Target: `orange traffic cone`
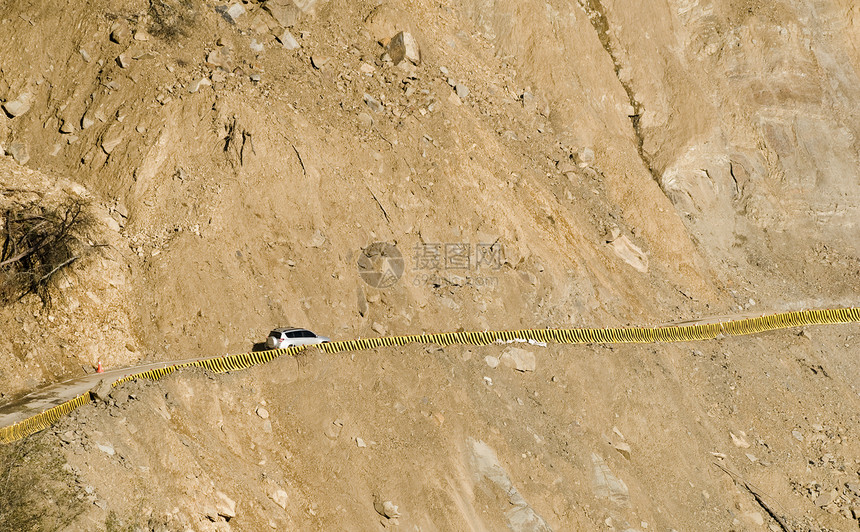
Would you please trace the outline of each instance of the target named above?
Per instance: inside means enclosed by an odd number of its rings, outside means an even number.
[[[96,370],[97,373],[103,373],[104,371],[104,370],[100,361],[99,359]]]

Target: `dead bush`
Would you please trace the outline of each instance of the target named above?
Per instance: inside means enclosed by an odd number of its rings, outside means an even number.
[[[80,258],[84,249],[84,235],[93,222],[87,213],[85,202],[79,199],[68,199],[57,206],[52,206],[40,201],[24,204],[16,204],[3,210],[0,231],[1,246],[0,251],[0,302],[8,303],[30,294],[37,294],[45,304],[50,302],[49,286],[58,275]]]
[[[150,0],[149,14],[151,18],[149,33],[172,42],[180,37],[186,37],[190,34],[196,19],[196,14],[191,0]]]

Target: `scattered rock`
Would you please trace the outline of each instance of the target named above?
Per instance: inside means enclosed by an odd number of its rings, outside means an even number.
[[[215,509],[218,515],[230,519],[236,517],[236,502],[234,501],[224,493],[220,491],[216,491]]]
[[[362,448],[366,448],[367,446],[365,442],[362,438],[358,437],[356,437],[356,443],[357,447]]]
[[[516,487],[498,459],[494,450],[482,441],[470,439],[471,447],[471,462],[477,478],[484,482],[491,483],[507,495],[507,500],[504,504],[504,511],[508,521],[508,528],[513,531],[520,532],[550,532],[551,529],[540,515],[536,513]]]
[[[469,92],[469,90],[465,85],[461,83],[457,83],[455,87],[455,90],[459,98],[464,99],[468,96]]]
[[[63,120],[60,128],[60,132],[64,134],[69,134],[74,133],[76,129],[74,123],[69,120]]]
[[[359,123],[363,129],[371,129],[373,125],[373,120],[370,114],[364,112],[358,113],[358,119]]]
[[[402,31],[394,36],[388,44],[387,49],[387,53],[393,63],[397,65],[405,60],[417,65],[420,61],[420,51],[417,42],[410,33]]]
[[[791,433],[794,438],[798,441],[803,441],[804,439],[803,435],[797,430],[793,430]]]
[[[135,32],[134,36],[134,40],[144,42],[144,41],[148,41],[150,38],[149,34],[144,31],[139,30]]]
[[[311,56],[311,62],[312,66],[318,70],[320,69],[330,61],[330,58],[325,56]]]
[[[268,32],[277,25],[272,22],[271,18],[258,11],[254,15],[250,23],[250,28],[252,32],[257,34],[262,35]]]
[[[363,99],[366,104],[370,109],[372,111],[379,114],[384,111],[384,106],[377,100],[372,96],[364,92]]]
[[[94,400],[105,402],[109,401],[109,396],[113,389],[112,384],[108,379],[101,379],[96,386],[91,389],[90,392]]]
[[[229,61],[225,54],[224,54],[219,50],[216,49],[209,52],[206,57],[206,63],[212,66],[219,67],[227,69],[229,68]]]
[[[493,356],[488,355],[484,359],[487,365],[491,368],[495,368],[499,366],[500,362],[499,358]]]
[[[624,457],[629,460],[631,459],[631,447],[628,443],[624,442],[619,442],[614,445],[614,448]]]
[[[249,79],[254,82],[258,82],[261,81],[261,75],[258,73],[254,73],[249,76]]]
[[[730,432],[731,439],[736,447],[743,448],[749,448],[750,444],[746,441],[744,432],[740,432],[740,436],[735,435],[734,433]]]
[[[69,444],[73,443],[75,440],[75,436],[73,431],[67,431],[58,435],[59,438],[62,443]],[[64,471],[68,465],[71,469],[71,466],[68,464],[64,464]]]
[[[296,49],[300,47],[300,45],[290,31],[285,29],[284,31],[277,39],[283,46],[286,50],[292,50]]]
[[[282,489],[277,489],[270,493],[269,496],[275,503],[283,509],[286,510],[289,501],[289,497],[286,491]]]
[[[227,73],[222,70],[218,69],[213,72],[211,76],[211,81],[214,83],[223,83],[227,78]]]
[[[263,7],[275,20],[281,27],[292,27],[297,23],[301,14],[301,10],[290,0],[267,0]]]
[[[387,331],[385,327],[381,324],[375,321],[372,325],[372,330],[379,334],[381,336],[385,336]]]
[[[123,140],[121,136],[116,136],[118,137],[109,138],[102,141],[102,148],[108,156],[112,152]]]
[[[508,367],[510,367],[522,372],[531,371],[535,371],[536,367],[536,361],[535,356],[532,352],[516,347],[510,347],[504,352],[500,358],[500,363]]]
[[[78,50],[81,55],[83,60],[87,63],[89,63],[91,59],[90,55],[84,48]]]
[[[130,65],[130,59],[125,53],[121,53],[116,59],[116,61],[119,66],[124,69],[128,68]]]
[[[121,229],[119,222],[112,217],[109,216],[104,218],[105,223],[108,227],[110,229],[115,232],[119,232]]]
[[[195,93],[203,86],[211,86],[211,81],[206,78],[201,78],[192,82],[188,87],[189,93]]]
[[[260,418],[265,420],[269,418],[269,413],[267,409],[261,406],[260,406],[256,408],[256,413]]]
[[[87,114],[85,114],[81,120],[81,129],[84,130],[94,125],[95,121]]]
[[[327,426],[325,432],[326,436],[332,440],[337,440],[343,428],[343,422],[339,419],[337,419]]]
[[[567,159],[563,159],[557,163],[557,168],[559,172],[569,177],[569,174],[572,174],[576,172],[576,165],[571,162]]]
[[[535,99],[533,94],[527,90],[520,95],[520,100],[524,108],[529,111],[534,111],[536,107]]]
[[[264,45],[256,40],[257,39],[251,39],[250,45],[250,49],[255,52],[260,53],[264,51]]]
[[[126,42],[129,38],[129,28],[124,24],[116,23],[111,26],[110,40],[115,43],[120,44]]]
[[[815,504],[820,507],[824,507],[829,505],[837,499],[838,495],[838,491],[835,489],[831,489],[830,491],[822,492],[815,500]]]
[[[594,162],[595,158],[595,154],[593,149],[587,147],[582,149],[576,154],[575,158],[578,165],[582,168],[588,167]]]
[[[97,443],[96,445],[99,450],[109,455],[110,456],[114,456],[116,452],[115,451],[114,447],[109,443],[103,444],[99,444]]]
[[[226,14],[235,22],[239,17],[243,15],[246,11],[242,4],[237,2],[233,4],[227,9]]]
[[[597,497],[608,499],[621,507],[630,507],[628,488],[624,482],[613,474],[610,468],[599,455],[592,453],[594,490]]]
[[[522,504],[516,504],[513,508],[505,514],[508,520],[508,527],[511,531],[518,532],[552,532],[552,530],[542,517],[530,506]]]
[[[390,501],[386,501],[382,502],[376,501],[374,505],[375,510],[381,515],[389,519],[395,519],[401,517],[397,506]]]
[[[12,156],[16,162],[22,165],[26,164],[30,158],[26,145],[20,142],[12,142],[6,150],[6,153]]]
[[[34,96],[29,92],[25,92],[18,96],[15,100],[4,103],[3,108],[10,117],[14,118],[22,115],[29,111]]]
[[[310,241],[310,247],[314,248],[318,248],[323,246],[326,240],[325,236],[324,236],[320,230],[316,230]]]
[[[210,522],[215,522],[219,521],[219,518],[217,510],[214,506],[210,505],[206,505],[203,509],[203,514]]]
[[[754,524],[758,526],[764,526],[764,519],[763,515],[759,512],[747,512],[745,515],[746,518]]]

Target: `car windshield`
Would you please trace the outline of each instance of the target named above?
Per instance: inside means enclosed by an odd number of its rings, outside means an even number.
[[[278,338],[281,336],[281,332],[277,331],[278,330],[274,330],[270,332],[269,336],[275,337]]]

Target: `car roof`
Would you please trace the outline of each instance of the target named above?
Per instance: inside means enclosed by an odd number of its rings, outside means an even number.
[[[292,331],[308,330],[308,329],[292,327],[280,327],[272,330],[272,332],[276,332],[280,333]]]

